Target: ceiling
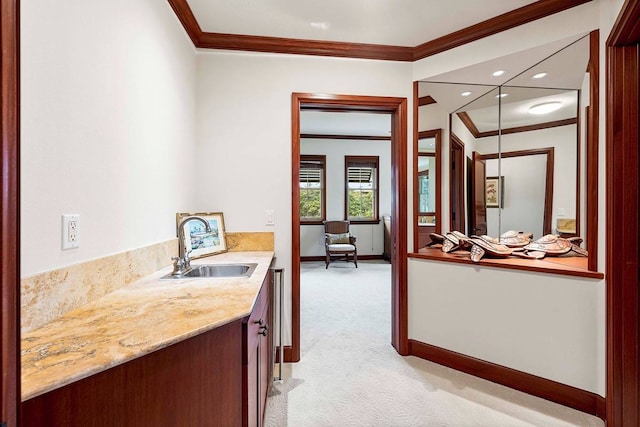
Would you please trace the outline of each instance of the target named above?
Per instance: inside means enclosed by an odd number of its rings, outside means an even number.
[[[302,39],[376,44],[412,47],[535,2],[531,0],[455,0],[451,1],[435,0],[329,0],[235,0],[231,1],[215,0],[186,0],[202,29],[206,32]]]
[[[221,49],[404,61],[414,61],[586,3],[593,0],[400,0],[235,0],[231,1],[213,0],[167,0],[197,48]]]

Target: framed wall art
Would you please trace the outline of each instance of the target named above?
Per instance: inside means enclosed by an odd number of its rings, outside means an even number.
[[[498,176],[491,176],[486,178],[485,183],[486,205],[487,208],[504,208],[504,176],[496,177]]]
[[[227,251],[223,214],[220,212],[201,212],[197,213],[176,213],[176,227],[178,228],[184,219],[190,216],[198,216],[203,218],[210,224],[211,232],[207,232],[204,224],[200,221],[196,220],[192,220],[184,224],[184,241],[178,244],[185,244],[185,253],[191,251],[190,255],[191,259],[204,257]]]

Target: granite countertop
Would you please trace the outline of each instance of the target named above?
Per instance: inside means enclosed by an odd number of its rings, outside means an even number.
[[[173,268],[168,267],[123,287],[23,335],[21,345],[22,387],[22,401],[26,400],[115,366],[244,317],[251,311],[274,254],[270,251],[250,252],[228,252],[210,257],[193,260],[191,265],[242,262],[258,263],[251,277],[199,279],[158,280],[170,272]]]

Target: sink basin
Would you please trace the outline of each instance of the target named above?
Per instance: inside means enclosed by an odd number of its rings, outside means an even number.
[[[241,277],[249,277],[258,265],[255,263],[235,263],[233,264],[216,264],[194,265],[190,271],[182,275],[175,276],[170,274],[163,277],[162,279],[174,279],[197,278],[218,278]]]

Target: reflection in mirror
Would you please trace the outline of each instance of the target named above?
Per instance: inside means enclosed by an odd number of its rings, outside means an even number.
[[[467,234],[488,234],[495,237],[509,230],[532,232],[536,238],[549,233],[587,238],[595,245],[597,241],[587,227],[586,187],[587,172],[595,171],[597,135],[586,132],[597,128],[597,117],[589,113],[591,99],[597,99],[597,80],[592,82],[589,70],[597,70],[597,55],[592,55],[591,50],[597,48],[598,32],[564,40],[433,77],[419,83],[420,98],[430,96],[437,107],[431,110],[429,118],[420,114],[420,127],[425,120],[432,127],[444,127],[449,145],[449,160],[443,173],[449,175],[447,192],[449,211],[442,231],[459,230]],[[494,77],[491,72],[500,69],[507,71],[501,77]],[[596,212],[589,208],[592,213],[588,221],[595,222]]]
[[[414,230],[414,244],[416,248],[424,247],[431,242],[430,233],[439,232],[440,228],[437,222],[437,208],[440,198],[440,191],[437,184],[440,180],[439,153],[441,137],[441,129],[423,131],[418,134],[418,142],[416,146],[414,159],[415,169],[414,202],[415,225]]]

